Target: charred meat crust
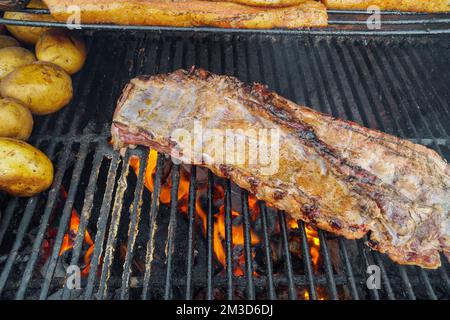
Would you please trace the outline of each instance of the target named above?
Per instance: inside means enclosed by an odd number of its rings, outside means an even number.
[[[259,198],[288,213],[294,218],[314,224],[323,229],[351,239],[361,238],[370,231],[368,244],[371,248],[387,254],[396,262],[434,268],[440,265],[439,251],[449,252],[448,220],[450,183],[448,164],[434,152],[422,146],[373,130],[362,127],[354,123],[337,119],[297,105],[271,92],[263,84],[245,85],[235,78],[215,75],[201,69],[194,68],[188,71],[180,70],[170,74],[140,77],[131,81],[120,98],[114,118],[112,131],[115,148],[136,144],[144,145],[174,156],[174,144],[167,127],[184,126],[191,110],[195,117],[219,125],[226,125],[232,116],[242,127],[267,124],[280,128],[284,133],[281,154],[299,160],[302,153],[310,154],[302,161],[289,161],[281,167],[281,173],[270,179],[259,175],[257,171],[244,167],[220,164],[203,164],[217,175],[229,178],[241,187],[253,193]],[[174,117],[164,118],[164,112],[159,115],[152,110],[156,107],[167,113],[173,112]],[[329,131],[346,138],[346,143],[335,139]],[[153,102],[148,106],[141,104],[142,95]],[[316,183],[313,187],[302,176],[307,176]],[[326,173],[320,173],[315,168],[322,166]],[[146,111],[148,121],[139,116]],[[219,110],[219,116],[211,118]]]

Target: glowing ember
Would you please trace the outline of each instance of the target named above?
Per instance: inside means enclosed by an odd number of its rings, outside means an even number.
[[[67,251],[72,249],[74,245],[75,239],[77,235],[80,223],[80,219],[78,214],[75,209],[72,209],[71,218],[70,220],[68,233],[65,234],[63,240],[61,248],[59,254],[61,256]],[[84,268],[82,269],[81,274],[83,276],[87,276],[89,273],[91,262],[91,260],[94,248],[94,243],[88,231],[86,229],[83,243],[89,246],[88,249],[83,257]],[[61,188],[61,194],[64,199],[68,198],[67,197],[67,193],[64,188]]]
[[[224,249],[222,240],[225,240],[225,207],[221,206],[218,214],[215,215],[214,237],[214,241],[213,245],[216,256],[222,265],[225,265],[226,257]],[[233,226],[232,231],[232,245],[244,245],[244,229],[242,224],[237,226]],[[242,276],[243,272],[241,266],[245,261],[244,257],[245,256],[241,255],[238,260],[238,266],[235,268],[234,273],[237,276]],[[251,244],[258,244],[260,241],[259,237],[251,230]],[[232,209],[232,219],[239,217],[242,214]]]
[[[224,241],[226,236],[225,227],[225,206],[221,205],[218,211],[214,213],[213,248],[217,260],[225,267],[226,262],[226,255],[224,245]],[[178,209],[185,215],[188,210],[188,201],[190,181],[187,171],[181,170],[178,194]],[[319,263],[320,251],[320,241],[317,231],[307,224],[306,229],[306,233],[310,249],[310,253],[314,269],[317,271]],[[147,189],[152,193],[154,189],[154,177],[158,155],[156,151],[151,150],[149,154],[149,158],[145,173],[144,182]],[[232,244],[233,248],[244,244],[244,228],[242,224],[236,224],[237,219],[242,215],[238,211],[232,210]],[[206,192],[206,187],[198,189],[195,207],[197,216],[202,222],[202,228],[206,236],[207,218],[207,214],[203,208],[200,200]],[[170,204],[172,182],[170,176],[161,184],[160,202],[166,205]],[[249,195],[250,220],[255,221],[259,215],[258,199],[255,196]],[[245,259],[243,251],[236,259],[233,264],[234,268],[233,272],[235,276],[244,276],[243,268]],[[225,195],[224,189],[221,185],[214,186],[213,195],[214,200],[223,200]],[[132,157],[129,164],[136,174],[139,174],[140,162],[139,157]],[[252,246],[261,242],[259,236],[252,231],[250,231]],[[298,229],[297,221],[290,219],[289,224],[290,229]],[[309,292],[305,291],[304,295],[305,299],[309,299]],[[318,293],[319,299],[323,299],[323,295]]]
[[[310,253],[313,265],[315,271],[317,271],[318,265],[319,265],[320,251],[320,241],[317,230],[316,230],[311,226],[307,224],[306,226],[305,224],[305,230],[309,247],[310,249]],[[288,224],[291,230],[298,229],[299,227],[297,220],[291,219]]]
[[[226,263],[226,255],[224,245],[224,241],[226,236],[225,229],[225,207],[223,204],[214,215],[213,249],[216,257],[223,267]],[[190,179],[187,173],[183,169],[180,173],[180,180],[178,194],[178,203],[179,211],[186,215],[188,208],[188,202]],[[146,187],[149,191],[153,192],[154,188],[154,175],[156,171],[157,156],[157,152],[151,149],[145,174],[144,183]],[[207,214],[204,210],[199,199],[206,193],[206,188],[197,189],[196,208],[196,215],[201,220],[204,233],[206,236],[207,218]],[[232,235],[232,246],[242,246],[244,243],[244,229],[242,224],[236,225],[233,222]],[[172,182],[170,177],[161,185],[160,198],[160,202],[166,205],[170,204]],[[251,215],[250,219],[253,221],[257,218],[259,211],[257,204],[257,200],[254,196],[249,196],[249,207],[251,211]],[[237,266],[234,269],[234,276],[243,276],[244,274],[241,266],[245,263],[244,254],[241,254],[235,262]],[[220,186],[215,186],[213,196],[215,200],[220,200],[224,198],[224,189]],[[140,161],[138,157],[132,157],[130,161],[130,165],[137,176],[140,166]],[[258,244],[260,241],[259,237],[251,230],[251,244]],[[238,211],[232,210],[232,221],[241,215]]]
[[[310,255],[314,270],[317,272],[319,264],[320,254],[320,241],[319,236],[317,230],[307,224],[305,226],[305,231],[307,238],[308,245],[310,250]],[[290,230],[300,229],[298,223],[295,219],[291,219],[288,223]],[[317,300],[324,300],[326,295],[322,293],[321,290],[318,290],[317,295]],[[304,295],[304,300],[310,300],[310,295],[308,291],[309,290],[305,290]]]

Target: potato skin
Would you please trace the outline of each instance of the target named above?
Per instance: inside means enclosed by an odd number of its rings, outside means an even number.
[[[12,72],[16,69],[22,66],[27,65],[36,61],[34,54],[30,51],[24,48],[18,47],[8,47],[6,48],[0,49],[0,79],[2,79]]]
[[[35,45],[39,38],[41,34],[50,29],[51,28],[39,27],[29,27],[21,26],[7,25],[6,27],[11,34],[20,41],[28,45]],[[26,20],[37,21],[48,21],[52,22],[56,20],[54,20],[51,15],[23,13],[21,12],[5,12],[4,17],[6,19]],[[47,9],[46,5],[39,0],[32,0],[26,8]]]
[[[5,35],[1,35],[0,33],[0,49],[1,49],[9,47],[19,47],[20,45],[20,44],[15,38]]]
[[[44,191],[50,187],[52,183],[54,174],[54,170],[52,162],[48,159],[46,155],[37,149],[25,142],[9,138],[0,138],[0,190],[14,196],[25,197],[29,197]]]
[[[85,62],[87,53],[86,50],[86,46],[82,38],[78,35],[65,30],[53,29],[45,32],[39,39],[36,45],[36,55],[39,60],[53,63],[63,68],[68,73],[71,75],[76,73],[81,69]]]
[[[0,98],[0,123],[2,124],[0,127],[0,137],[6,137],[13,138],[21,140],[27,140],[31,134],[33,126],[33,118],[31,113],[28,108],[13,100],[6,98]]]
[[[0,95],[4,97],[15,99],[31,110],[32,114],[43,115],[55,112],[59,110],[68,104],[72,98],[73,94],[72,81],[70,76],[60,67],[50,63],[44,62],[36,62],[17,69],[4,78],[0,83]]]

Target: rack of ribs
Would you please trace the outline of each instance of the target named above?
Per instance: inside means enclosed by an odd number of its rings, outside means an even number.
[[[168,74],[137,77],[126,86],[116,108],[112,125],[112,141],[117,150],[138,145],[147,146],[185,162],[206,167],[220,177],[225,177],[295,219],[300,219],[317,227],[349,239],[360,239],[367,235],[367,246],[386,254],[397,263],[421,266],[425,268],[437,268],[441,265],[440,252],[450,257],[450,165],[435,152],[423,146],[347,121],[337,119],[291,102],[259,84],[247,85],[233,77],[216,75],[193,67],[190,71],[181,70]],[[231,152],[230,142],[243,141],[243,147],[237,155],[249,154],[238,162],[233,155],[219,156],[218,145]],[[276,151],[267,156],[271,165],[258,161],[260,150]],[[261,138],[258,132],[265,132],[272,140]]]

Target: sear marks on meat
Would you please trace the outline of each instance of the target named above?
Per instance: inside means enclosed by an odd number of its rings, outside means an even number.
[[[116,149],[138,145],[148,146],[186,162],[199,164],[209,168],[218,176],[230,178],[233,182],[295,218],[350,239],[359,239],[368,233],[370,247],[388,255],[393,260],[401,264],[417,265],[427,268],[440,267],[440,251],[447,255],[450,251],[450,221],[449,217],[450,181],[450,168],[446,161],[426,147],[320,113],[287,100],[259,84],[248,86],[233,77],[215,75],[201,69],[193,69],[189,71],[180,70],[170,74],[140,77],[132,80],[126,87],[118,103],[112,126],[112,138]],[[195,122],[202,127],[222,132],[228,129],[248,143],[256,143],[260,149],[262,141],[251,139],[246,130],[278,129],[279,137],[277,170],[268,174],[260,164],[248,161],[234,164],[225,161],[219,162],[208,146],[201,148],[192,147],[192,142],[173,133],[180,129],[191,133],[195,132]],[[204,137],[203,146],[211,141]]]

